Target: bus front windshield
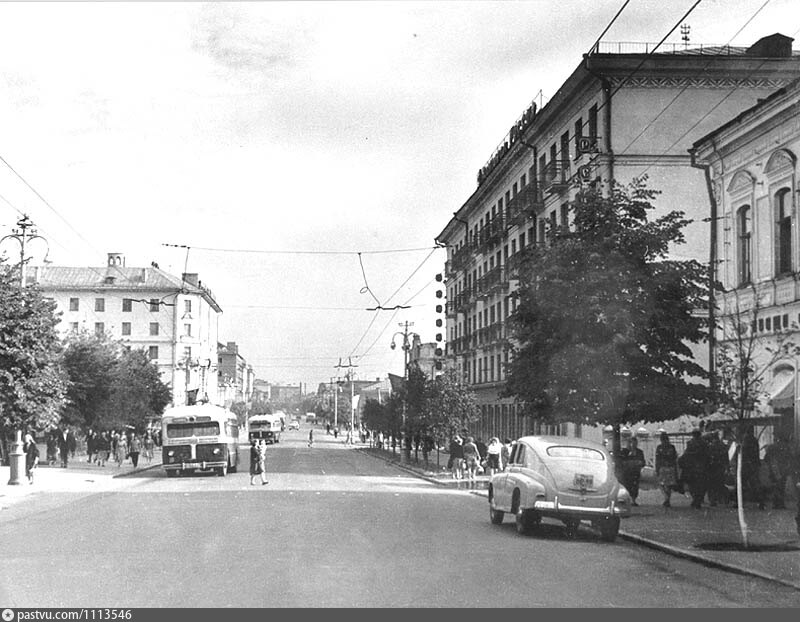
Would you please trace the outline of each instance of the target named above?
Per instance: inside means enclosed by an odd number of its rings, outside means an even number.
[[[220,434],[219,422],[208,422],[196,423],[167,423],[166,436],[169,438],[186,438],[194,436],[198,437],[205,436],[215,436]]]

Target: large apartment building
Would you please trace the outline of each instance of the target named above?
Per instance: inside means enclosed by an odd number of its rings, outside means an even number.
[[[798,360],[792,351],[788,356],[775,357],[770,351],[777,351],[781,342],[800,347],[800,288],[797,277],[800,270],[800,228],[798,224],[798,156],[800,152],[800,80],[796,80],[698,140],[692,150],[697,165],[708,170],[712,206],[711,221],[715,226],[713,245],[715,273],[725,290],[718,297],[715,344],[719,347],[730,346],[744,336],[746,346],[752,344],[756,374],[763,378],[762,390],[752,415],[758,423],[776,426],[800,439],[800,409],[796,409]]]
[[[649,187],[661,191],[656,200],[657,213],[681,208],[694,222],[685,230],[686,246],[674,249],[675,256],[708,262],[710,249],[709,204],[703,171],[693,167],[688,150],[694,141],[800,75],[800,53],[793,51],[790,38],[776,33],[747,48],[724,46],[693,46],[653,52],[647,44],[601,44],[587,54],[557,92],[540,110],[533,103],[514,124],[477,177],[478,187],[453,216],[435,240],[447,246],[446,279],[446,352],[448,364],[459,370],[478,397],[483,416],[472,432],[484,438],[493,435],[513,437],[542,430],[531,428],[512,399],[500,397],[508,360],[507,319],[515,307],[516,271],[522,251],[530,244],[544,244],[550,226],[569,226],[570,202],[583,184],[599,184],[604,189],[611,178],[624,184],[646,173]],[[585,435],[589,432],[570,426],[545,432]],[[704,364],[708,359],[707,347],[695,354]]]
[[[27,273],[28,283],[37,283],[46,296],[54,300],[61,315],[59,330],[64,334],[86,330],[123,342],[127,347],[144,349],[159,368],[163,381],[171,387],[174,405],[185,404],[189,401],[204,399],[215,402],[217,395],[217,353],[219,316],[222,312],[211,291],[201,283],[197,274],[183,274],[181,279],[162,270],[155,264],[142,268],[126,267],[124,254],[109,252],[107,265],[102,267],[68,267],[47,265],[35,267]]]

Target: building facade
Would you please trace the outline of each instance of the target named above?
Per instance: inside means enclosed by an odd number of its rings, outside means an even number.
[[[791,50],[791,39],[778,34],[762,39],[749,48],[704,46],[651,53],[643,43],[641,51],[606,43],[592,50],[540,111],[534,103],[519,118],[477,176],[478,186],[435,239],[449,248],[445,270],[446,292],[446,353],[448,365],[455,367],[478,397],[483,415],[473,432],[485,438],[491,435],[514,437],[531,432],[583,435],[590,433],[572,425],[532,429],[512,399],[500,397],[509,358],[507,320],[515,308],[516,272],[524,249],[530,244],[546,244],[549,229],[569,225],[570,203],[581,187],[591,183],[607,190],[609,180],[625,183],[646,173],[649,187],[662,192],[657,198],[655,217],[674,209],[682,209],[693,222],[684,232],[687,245],[673,250],[673,256],[709,261],[708,201],[703,172],[693,166],[688,150],[696,139],[800,76],[800,54]],[[696,359],[706,365],[710,351],[706,348],[695,351]]]
[[[715,224],[713,242],[715,276],[725,289],[717,298],[715,346],[722,349],[734,343],[737,329],[745,332],[745,337],[756,349],[757,373],[763,377],[763,390],[753,415],[765,422],[771,418],[773,423],[799,438],[800,428],[796,413],[798,360],[793,356],[774,357],[769,351],[788,341],[800,347],[800,287],[797,282],[800,269],[800,227],[797,214],[798,200],[797,158],[800,153],[800,80],[796,80],[695,142],[691,152],[698,167],[707,171],[710,195],[713,199],[711,221]]]
[[[174,406],[198,399],[215,400],[217,395],[217,345],[219,316],[222,312],[211,291],[202,284],[197,275],[187,273],[178,278],[162,270],[155,264],[145,268],[126,267],[124,254],[110,253],[105,267],[85,267],[37,266],[27,272],[27,282],[39,285],[46,296],[54,300],[61,315],[59,330],[63,334],[87,331],[121,341],[126,347],[144,349],[158,367],[163,382],[171,387]]]
[[[253,368],[240,353],[238,345],[234,342],[228,342],[224,344],[218,344],[217,351],[217,369],[218,403],[229,408],[233,403],[248,403],[253,399],[254,381],[255,381]]]

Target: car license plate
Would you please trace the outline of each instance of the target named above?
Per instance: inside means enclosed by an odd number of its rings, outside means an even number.
[[[585,490],[593,486],[593,476],[584,474],[574,474],[574,486],[579,489]]]

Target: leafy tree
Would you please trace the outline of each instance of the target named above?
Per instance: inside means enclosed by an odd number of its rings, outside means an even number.
[[[162,382],[158,368],[143,349],[135,349],[129,350],[122,348],[112,369],[112,380],[109,408],[104,423],[107,428],[128,425],[140,430],[145,428],[147,421],[160,417],[172,398],[170,388]]]
[[[372,430],[382,431],[386,432],[389,428],[389,415],[387,407],[383,404],[374,399],[367,399],[364,405],[362,413],[362,420],[366,428]]]
[[[111,396],[113,373],[118,354],[116,346],[105,338],[86,331],[67,336],[63,356],[63,365],[69,379],[62,419],[66,423],[85,429],[102,427],[104,419],[110,406],[109,401]]]
[[[57,422],[67,381],[59,362],[61,345],[57,331],[58,318],[55,312],[55,303],[43,297],[40,289],[36,286],[20,287],[16,271],[7,266],[4,259],[0,258],[0,337],[0,430],[4,440],[15,430],[33,430],[45,428]],[[0,443],[4,451],[6,443]]]
[[[462,431],[479,418],[480,412],[474,392],[471,392],[455,370],[449,369],[433,379],[430,383],[428,395],[428,427],[440,441]]]
[[[652,221],[647,219],[657,192],[646,188],[644,177],[625,187],[612,182],[607,197],[599,189],[587,188],[578,194],[572,207],[573,226],[549,230],[548,244],[529,247],[520,272],[519,305],[512,317],[512,353],[504,395],[516,397],[533,418],[550,423],[612,424],[617,431],[622,423],[665,421],[699,410],[706,397],[706,389],[700,381],[708,375],[693,359],[689,345],[705,339],[705,322],[693,312],[707,307],[704,268],[696,261],[667,259],[670,247],[684,242],[682,230],[689,221],[677,210]]]
[[[83,332],[66,338],[62,362],[70,381],[63,411],[64,421],[82,428],[113,429],[129,425],[142,429],[148,420],[159,416],[171,401],[171,392],[168,386],[161,381],[158,369],[143,349],[128,350],[119,342],[87,332]]]

